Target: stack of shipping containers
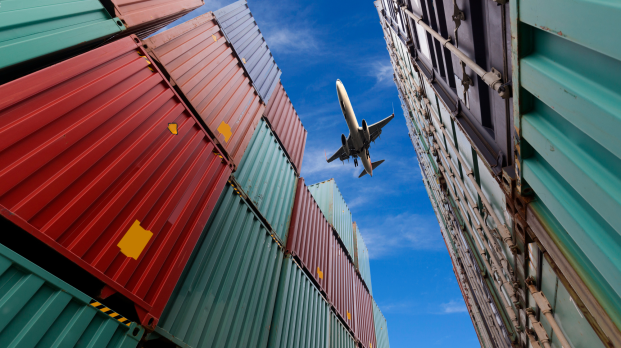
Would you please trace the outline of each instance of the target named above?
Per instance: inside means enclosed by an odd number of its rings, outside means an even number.
[[[4,2],[0,10],[0,160],[0,253],[0,346],[215,347],[388,347],[385,318],[378,327],[378,309],[372,297],[368,251],[334,180],[307,187],[300,175],[307,134],[280,80],[281,72],[245,0],[151,35],[176,19],[203,4],[202,0],[153,0],[134,2],[115,0],[60,0],[46,5],[34,0]]]

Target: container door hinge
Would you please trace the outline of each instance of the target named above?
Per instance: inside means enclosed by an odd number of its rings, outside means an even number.
[[[465,15],[463,11],[461,11],[456,3],[456,0],[453,0],[454,7],[454,11],[452,17],[452,18],[455,23],[454,35],[455,37],[455,46],[458,47],[458,30],[461,24],[461,21],[465,21]]]

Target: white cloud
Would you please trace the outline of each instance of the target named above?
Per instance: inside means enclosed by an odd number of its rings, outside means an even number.
[[[441,310],[441,314],[445,314],[460,313],[467,312],[467,308],[463,300],[454,301],[456,300],[452,300],[447,303],[444,303],[440,305]]]
[[[371,64],[370,71],[376,79],[376,86],[389,87],[394,87],[393,74],[393,69],[391,64],[389,60],[380,60],[375,61]]]
[[[264,31],[264,35],[270,49],[275,52],[284,54],[293,53],[298,53],[310,51],[319,51],[319,44],[315,39],[313,34],[309,28],[303,27],[299,28],[289,27],[275,27]]]

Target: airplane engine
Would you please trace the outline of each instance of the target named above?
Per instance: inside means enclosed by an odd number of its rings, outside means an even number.
[[[370,141],[370,134],[366,120],[363,119],[362,121],[362,125],[363,135],[366,143],[369,143]]]
[[[343,133],[341,137],[342,143],[342,144],[345,154],[347,154],[349,157],[350,153],[349,148],[347,144],[347,140],[344,134]]]

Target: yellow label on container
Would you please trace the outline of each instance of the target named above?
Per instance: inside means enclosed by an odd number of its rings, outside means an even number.
[[[177,135],[178,133],[178,125],[175,123],[169,123],[168,126],[169,131],[174,135]]]
[[[217,42],[217,39],[215,35],[212,35],[212,37],[214,40],[214,42]]]
[[[351,320],[351,315],[347,310],[347,319],[350,320]]]
[[[245,65],[246,63],[246,62],[245,58],[242,58],[242,61]]]
[[[117,245],[120,249],[123,254],[136,260],[137,260],[149,241],[152,237],[153,233],[145,229],[140,226],[140,222],[136,220],[129,229]]]
[[[231,127],[226,123],[223,120],[220,125],[219,125],[217,129],[224,137],[225,142],[229,142],[228,141],[232,135]]]
[[[319,279],[323,279],[323,272],[319,269],[321,268],[317,267],[317,271]]]

